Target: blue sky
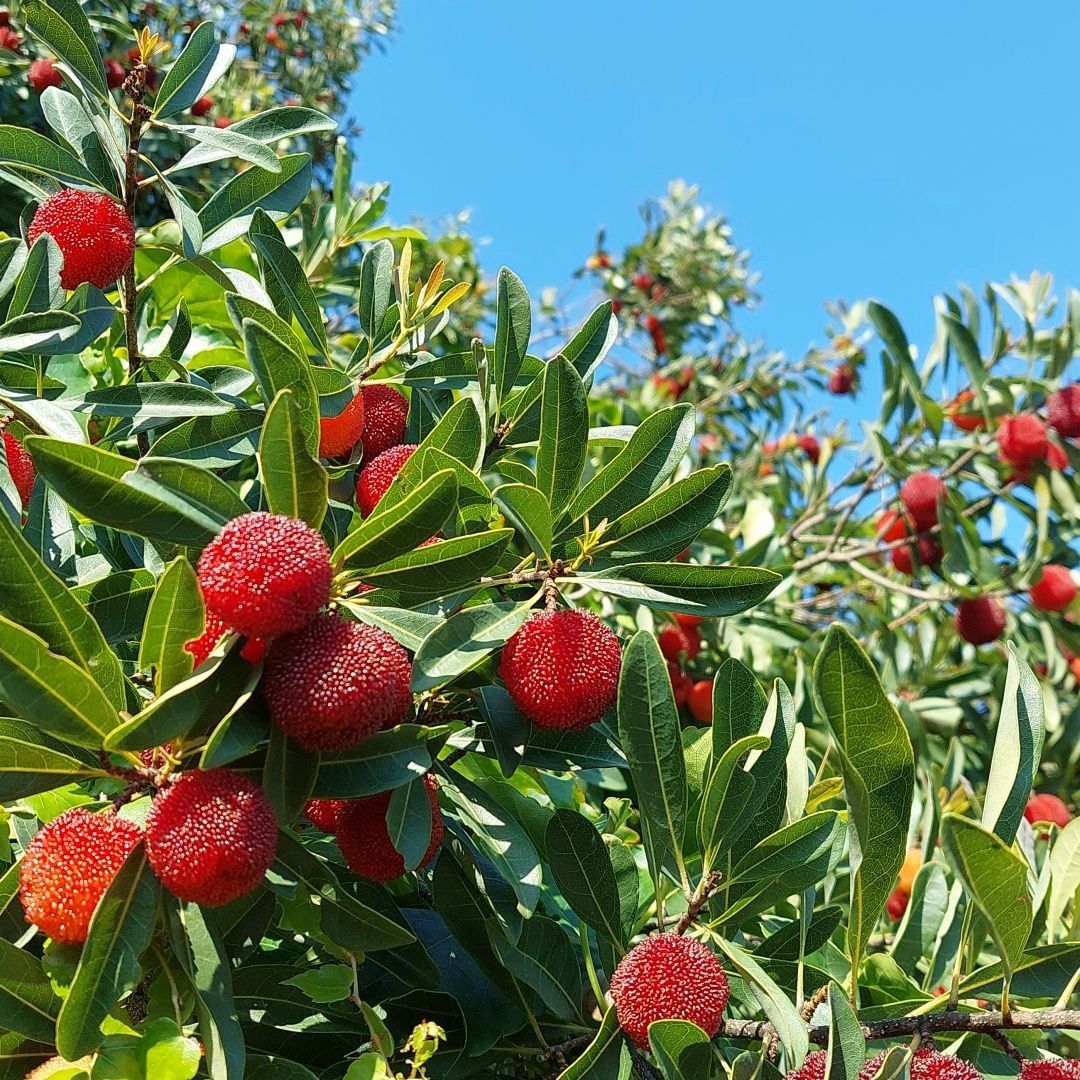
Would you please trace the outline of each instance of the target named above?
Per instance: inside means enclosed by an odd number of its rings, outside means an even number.
[[[1080,4],[1061,0],[1029,8],[995,0],[976,5],[918,1],[900,5],[861,2],[729,4],[719,0],[649,3],[642,0],[401,0],[400,31],[384,56],[374,56],[357,79],[352,104],[366,132],[358,146],[358,170],[364,179],[392,181],[391,207],[396,220],[472,209],[474,234],[490,239],[482,260],[491,273],[504,261],[519,273],[535,296],[545,284],[563,284],[588,253],[598,226],[607,226],[613,247],[637,234],[637,204],[678,176],[700,185],[705,201],[728,215],[762,280],[763,306],[745,327],[795,356],[822,337],[824,300],[875,296],[895,309],[921,347],[929,342],[933,293],[1038,269],[1055,273],[1058,294],[1080,281],[1080,233],[1075,45],[1080,38]]]

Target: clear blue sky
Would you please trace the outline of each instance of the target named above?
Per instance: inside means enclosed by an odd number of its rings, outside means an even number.
[[[1054,273],[1059,296],[1067,283],[1080,286],[1080,141],[1077,133],[1075,51],[1080,35],[1080,4],[1065,0],[1027,7],[1010,2],[873,4],[865,1],[734,3],[715,0],[660,3],[635,0],[401,0],[400,31],[385,55],[371,58],[354,88],[354,112],[366,130],[357,152],[360,176],[392,181],[391,209],[397,221],[471,208],[475,235],[491,239],[482,260],[491,273],[504,261],[519,273],[535,296],[544,285],[563,283],[589,252],[597,226],[606,225],[613,246],[636,235],[638,203],[677,176],[699,184],[706,202],[730,216],[738,244],[751,250],[765,302],[748,329],[795,356],[822,337],[825,299],[877,297],[895,309],[921,347],[929,343],[931,295],[964,281],[974,286],[1038,269]]]

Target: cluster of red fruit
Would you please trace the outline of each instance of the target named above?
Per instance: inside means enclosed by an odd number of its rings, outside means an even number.
[[[678,613],[673,616],[675,622],[666,624],[658,631],[657,638],[661,651],[667,661],[669,674],[677,708],[687,707],[698,723],[711,724],[713,711],[713,682],[712,678],[694,680],[684,667],[685,662],[692,662],[700,653],[702,644],[700,630],[702,618],[695,616]]]
[[[659,356],[665,355],[668,349],[666,335],[662,319],[654,313],[645,311],[648,306],[662,302],[669,292],[668,287],[654,278],[651,274],[640,270],[633,278],[629,290],[612,299],[612,312],[618,316],[626,302],[631,304],[631,315],[638,319],[640,325],[650,336],[655,354]],[[586,268],[593,271],[610,269],[612,265],[611,257],[607,252],[597,251],[586,260]]]
[[[6,10],[0,10],[0,48],[16,53],[21,49],[22,38],[10,25],[10,12]]]
[[[300,30],[305,24],[309,16],[307,8],[302,8],[295,12],[287,11],[276,13],[271,17],[271,27],[265,31],[263,39],[268,46],[283,52],[288,46],[287,33],[289,29]],[[298,58],[307,57],[307,51],[297,40],[292,47],[292,55]],[[240,30],[243,35],[250,36],[251,28],[249,24],[241,23]]]
[[[781,454],[798,449],[815,465],[819,462],[822,451],[822,444],[814,434],[807,433],[797,436],[793,433],[789,433],[776,440],[766,440],[761,448],[765,458],[759,470],[760,475],[770,475],[775,471],[769,459]]]
[[[911,1080],[984,1080],[983,1075],[975,1066],[950,1054],[944,1054],[925,1044],[915,1051],[911,1059],[909,1068]],[[1030,1059],[1023,1061],[1020,1072],[1021,1080],[1080,1080],[1080,1063],[1072,1060],[1047,1058],[1038,1060]],[[829,1054],[823,1049],[809,1054],[802,1066],[787,1073],[784,1080],[825,1080]],[[870,1080],[878,1074],[885,1060],[886,1051],[882,1051],[867,1062],[859,1074],[859,1080]]]

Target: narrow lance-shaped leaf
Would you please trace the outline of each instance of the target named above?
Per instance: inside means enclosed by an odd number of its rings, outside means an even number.
[[[559,513],[576,494],[587,456],[588,404],[584,385],[573,365],[563,357],[557,356],[547,364],[544,374],[541,407],[541,427],[535,467],[538,487],[555,513]]]
[[[244,318],[242,325],[245,349],[263,400],[270,406],[282,390],[289,390],[294,397],[307,451],[312,457],[318,453],[319,429],[318,396],[309,366],[303,356],[296,353],[289,343],[270,332],[263,324],[252,319]]]
[[[227,71],[237,52],[233,45],[216,43],[213,23],[205,22],[197,26],[188,39],[183,49],[166,74],[154,99],[154,115],[162,119],[187,110],[203,95],[207,93],[222,75]]]
[[[361,262],[358,314],[361,326],[372,345],[379,341],[384,318],[390,304],[394,251],[390,240],[379,240],[366,251]]]
[[[162,694],[191,675],[194,656],[183,647],[198,636],[203,632],[205,622],[202,600],[194,570],[186,559],[178,558],[169,564],[159,580],[148,609],[140,645],[138,664],[141,671],[153,671],[156,693]]]
[[[26,0],[25,9],[27,29],[72,70],[80,81],[102,101],[107,101],[109,96],[102,59],[96,42],[97,37],[79,3],[75,0]]]
[[[493,378],[497,402],[501,405],[511,391],[527,352],[531,331],[531,310],[529,297],[524,285],[514,272],[504,266],[499,271],[497,281],[496,328],[494,351]]]
[[[328,475],[325,469],[311,454],[300,408],[292,389],[284,388],[279,390],[267,411],[258,452],[260,472],[267,504],[272,512],[303,520],[316,530],[321,526],[328,504]]]

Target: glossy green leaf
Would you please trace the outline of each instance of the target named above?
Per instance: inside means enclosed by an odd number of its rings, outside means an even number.
[[[857,1016],[848,998],[834,981],[828,986],[829,1027],[828,1056],[825,1074],[826,1080],[857,1080],[866,1065],[866,1042]]]
[[[313,457],[318,453],[319,431],[319,417],[318,396],[309,366],[303,358],[302,354],[298,355],[289,342],[273,334],[260,322],[245,318],[242,325],[245,349],[263,400],[269,406],[282,390],[289,390],[293,396],[308,453]]]
[[[24,7],[27,30],[69,67],[85,87],[104,102],[109,96],[101,55],[96,42],[97,37],[79,3],[75,0],[28,0]]]
[[[509,483],[496,488],[492,495],[510,523],[522,534],[532,550],[542,559],[550,559],[552,540],[552,513],[545,496],[536,487],[523,483]]]
[[[271,724],[269,732],[269,738],[262,776],[262,786],[274,810],[275,816],[280,826],[285,829],[295,821],[312,793],[319,768],[319,754],[305,750],[286,736],[276,724]]]
[[[60,1002],[53,992],[49,979],[42,968],[40,960],[31,953],[23,950],[0,938],[0,1028],[45,1043],[52,1043],[55,1038],[55,1025]]]
[[[260,475],[267,504],[271,512],[302,520],[317,530],[322,524],[328,505],[328,476],[326,470],[310,453],[302,415],[292,390],[284,388],[279,390],[267,411],[258,451]]]
[[[557,923],[545,917],[537,915],[524,921],[518,940],[513,944],[496,928],[492,927],[491,940],[495,951],[514,977],[534,990],[554,1015],[568,1020],[581,1019],[583,987],[576,947]]]
[[[584,384],[572,364],[562,356],[557,356],[546,365],[542,383],[540,436],[535,461],[537,485],[556,514],[562,511],[576,494],[587,456],[588,404]]]
[[[383,239],[372,245],[365,253],[361,263],[358,314],[361,327],[372,342],[378,341],[386,313],[390,305],[394,255],[393,247],[389,240]]]
[[[428,789],[422,778],[416,778],[408,784],[395,788],[391,795],[386,814],[388,834],[395,849],[402,855],[406,872],[419,866],[431,841],[432,827],[432,817]]]
[[[362,797],[379,793],[407,783],[430,769],[431,759],[426,742],[432,737],[430,729],[414,724],[403,724],[378,733],[351,750],[323,755],[314,791],[315,796],[321,798],[341,798]]]
[[[164,77],[154,99],[154,115],[159,118],[165,118],[189,110],[198,99],[207,93],[230,66],[236,54],[235,46],[216,43],[214,25],[204,21],[194,29],[181,52]]]
[[[28,725],[26,740],[20,740],[0,733],[0,801],[13,802],[32,794],[57,788],[84,777],[95,777],[107,775],[102,770],[93,768],[68,754],[45,744],[37,729]],[[4,727],[0,721],[0,731]]]
[[[531,310],[529,297],[522,280],[508,268],[504,266],[499,270],[496,288],[496,324],[492,376],[497,401],[500,405],[508,396],[514,385],[528,349],[531,332]]]
[[[409,552],[365,572],[364,580],[367,584],[423,594],[444,595],[474,582],[492,569],[504,551],[512,534],[510,529],[495,529],[486,533],[461,536]]]
[[[716,852],[723,846],[728,846],[742,830],[737,825],[739,819],[748,819],[747,808],[755,787],[754,777],[739,768],[739,762],[752,751],[769,748],[769,738],[754,734],[740,738],[725,750],[711,771],[703,792],[697,826],[697,834],[701,852],[707,864],[712,865]]]
[[[194,657],[183,646],[202,634],[205,622],[202,599],[194,570],[185,558],[177,558],[169,564],[159,580],[148,609],[140,645],[138,664],[140,671],[154,671],[154,687],[159,695],[191,676]]]
[[[648,1028],[649,1045],[665,1080],[701,1080],[710,1076],[714,1059],[708,1034],[690,1021],[679,1019],[663,1019],[653,1021]]]

